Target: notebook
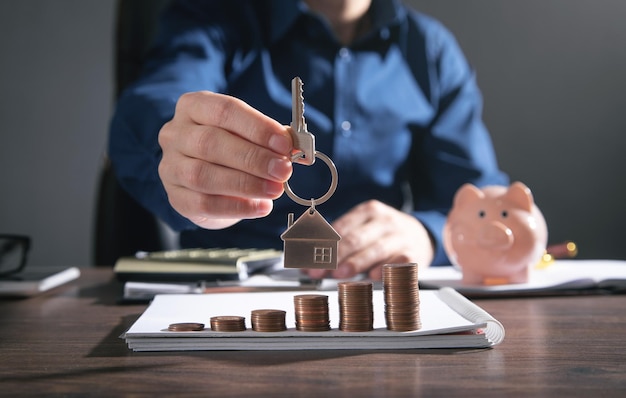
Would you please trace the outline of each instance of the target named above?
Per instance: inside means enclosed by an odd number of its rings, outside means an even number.
[[[505,331],[501,323],[481,308],[449,287],[434,291],[420,291],[420,314],[422,326],[421,330],[406,332],[386,330],[383,293],[380,289],[373,292],[374,317],[374,330],[367,332],[345,332],[338,329],[339,315],[337,291],[322,292],[329,296],[329,314],[332,330],[322,332],[303,332],[295,329],[295,316],[293,308],[293,296],[299,294],[320,294],[320,291],[302,292],[277,292],[168,295],[157,295],[145,311],[122,337],[133,351],[251,350],[311,350],[368,349],[481,348],[494,346],[503,342]],[[258,332],[251,330],[250,315],[253,309],[281,309],[286,311],[286,323],[289,330],[278,332]],[[209,329],[209,317],[222,315],[245,316],[248,330],[240,332],[214,332]],[[166,330],[170,323],[198,322],[206,324],[205,330],[190,332],[174,332]]]
[[[228,248],[226,249],[189,249],[155,252],[141,252],[134,256],[119,258],[114,267],[114,271],[118,279],[122,281],[165,282],[189,282],[227,280],[242,280],[257,272],[271,268],[281,263],[283,252],[271,249],[250,249]]]
[[[40,266],[42,267],[28,267],[23,271],[14,275],[0,279],[0,296],[9,297],[27,297],[36,295],[45,292],[74,280],[80,276],[80,270],[76,267],[67,267],[61,268]]]

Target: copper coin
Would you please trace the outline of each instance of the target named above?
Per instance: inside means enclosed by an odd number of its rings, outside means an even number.
[[[409,331],[421,329],[420,310],[420,304],[418,280],[418,268],[416,263],[406,263],[404,264],[385,264],[383,267],[383,288],[385,307],[385,319],[388,330],[399,331]]]
[[[286,312],[282,310],[264,309],[257,310],[253,310],[251,314],[251,321],[253,330],[261,332],[272,332],[283,331],[287,329],[286,327],[285,320]]]
[[[330,330],[329,312],[328,305],[328,296],[324,295],[310,294],[306,294],[304,295],[298,295],[294,296],[295,324],[297,330],[311,332],[325,331]]]
[[[365,281],[360,281],[356,282],[343,282],[338,284],[338,296],[340,316],[339,325],[340,330],[348,332],[360,332],[373,330],[373,304],[372,300],[373,292],[373,286],[371,282]]]
[[[205,327],[206,326],[202,323],[186,322],[182,323],[174,323],[169,325],[168,328],[169,331],[183,332],[190,331],[200,331],[204,329]]]
[[[240,316],[215,316],[210,318],[210,323],[212,331],[227,332],[231,332],[246,331],[245,318]]]

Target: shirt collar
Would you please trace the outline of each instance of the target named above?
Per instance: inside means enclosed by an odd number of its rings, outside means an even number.
[[[274,43],[286,34],[299,17],[310,12],[304,1],[297,1],[271,0],[266,3],[265,16],[269,17],[269,35],[270,43]],[[406,11],[399,0],[372,0],[371,10],[373,30],[380,30],[400,23]]]
[[[406,11],[400,2],[400,0],[372,0],[371,8],[370,10],[372,18],[372,30],[379,30],[385,28],[390,28],[391,26],[399,24],[405,15]]]

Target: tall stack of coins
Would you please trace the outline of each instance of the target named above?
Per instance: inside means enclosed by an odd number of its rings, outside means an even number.
[[[240,316],[215,316],[210,318],[210,323],[212,331],[225,332],[231,332],[246,331],[245,318]]]
[[[385,317],[388,330],[397,331],[406,331],[417,330],[421,328],[420,312],[419,308],[418,267],[416,263],[405,263],[403,264],[385,264],[383,267],[383,286],[385,306]]]
[[[286,325],[285,321],[286,311],[273,309],[259,309],[251,311],[251,317],[252,329],[259,332],[277,332],[286,330]]]
[[[361,332],[373,330],[373,313],[372,290],[372,283],[365,281],[360,281],[356,282],[342,282],[338,284],[338,295],[340,318],[339,329],[343,331],[352,332]]]
[[[296,329],[300,331],[311,332],[325,331],[330,330],[330,325],[328,303],[328,296],[315,294],[294,295],[294,301],[296,325]]]

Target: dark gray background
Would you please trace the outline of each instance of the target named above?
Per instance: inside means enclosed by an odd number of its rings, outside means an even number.
[[[442,20],[455,34],[477,74],[485,99],[484,117],[493,137],[501,166],[513,178],[529,185],[548,221],[551,243],[572,239],[580,246],[580,258],[626,258],[626,244],[621,237],[626,220],[626,186],[624,182],[626,133],[626,3],[622,0],[527,0],[518,2],[495,0],[413,0],[408,3]],[[107,128],[112,108],[112,53],[115,0],[23,0],[0,2],[0,84],[2,103],[0,107],[0,232],[30,234],[33,238],[32,265],[90,265],[97,175],[106,145]]]

